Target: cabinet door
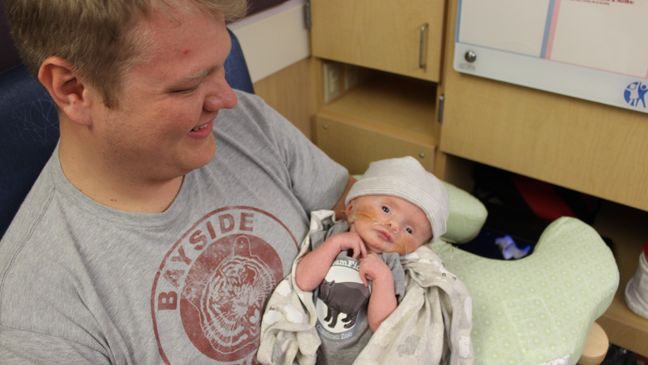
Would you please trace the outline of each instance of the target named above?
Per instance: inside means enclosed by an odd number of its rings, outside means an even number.
[[[312,52],[314,56],[432,81],[438,81],[440,73],[441,52],[444,12],[444,0],[409,0],[405,1],[383,0],[311,0],[312,22],[311,36],[312,40]]]
[[[370,162],[387,158],[398,157],[409,155],[417,158],[426,169],[433,171],[435,146],[418,143],[398,138],[382,131],[366,129],[350,123],[320,114],[315,117],[317,145],[333,159],[347,168],[351,174],[363,174]]]

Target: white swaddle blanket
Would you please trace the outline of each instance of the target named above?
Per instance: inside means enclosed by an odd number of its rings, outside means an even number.
[[[400,260],[406,271],[406,294],[394,312],[383,322],[353,364],[435,364],[468,365],[474,362],[470,333],[472,325],[472,302],[467,290],[460,280],[445,269],[439,257],[426,244]],[[293,281],[296,263],[310,248],[310,233],[324,229],[323,221],[334,217],[333,211],[322,210],[311,213],[310,231],[302,243],[297,259],[293,264],[291,274],[278,285],[269,300],[262,320],[261,341],[257,357],[260,362],[274,365],[315,364],[320,341],[315,326],[317,319],[312,292],[301,291]]]

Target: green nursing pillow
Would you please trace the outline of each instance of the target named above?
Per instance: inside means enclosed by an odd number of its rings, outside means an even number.
[[[449,209],[449,214],[446,233],[442,236],[442,240],[453,243],[463,243],[471,240],[477,236],[481,229],[487,217],[487,211],[484,205],[475,197],[463,190],[451,184],[444,182],[448,193]]]
[[[448,270],[458,276],[468,288],[473,300],[473,324],[472,339],[476,365],[573,364],[577,362],[592,324],[607,309],[613,298],[619,283],[619,273],[611,251],[593,228],[577,219],[564,217],[550,224],[542,234],[532,254],[519,260],[509,261],[484,258],[467,252],[442,241],[435,242],[431,247],[441,258]]]

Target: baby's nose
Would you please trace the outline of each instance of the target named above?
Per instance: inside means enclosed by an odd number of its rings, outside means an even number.
[[[400,231],[400,225],[396,222],[392,220],[387,221],[387,225],[392,233],[399,233]]]

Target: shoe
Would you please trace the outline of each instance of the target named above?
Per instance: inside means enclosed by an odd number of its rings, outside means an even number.
[[[648,242],[643,246],[643,251],[640,255],[638,268],[634,275],[627,284],[625,290],[625,301],[631,311],[640,316],[648,319],[648,258],[647,260],[648,252]]]

